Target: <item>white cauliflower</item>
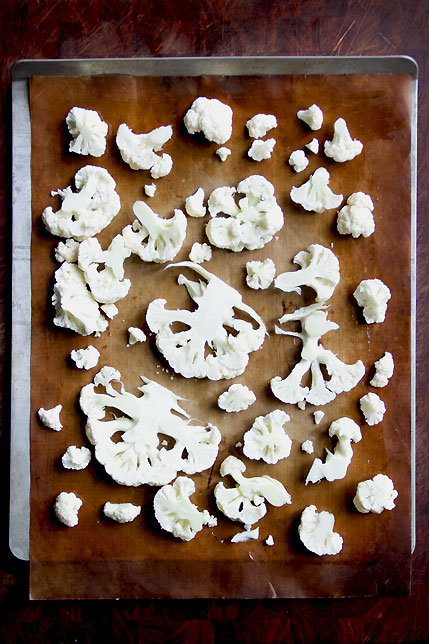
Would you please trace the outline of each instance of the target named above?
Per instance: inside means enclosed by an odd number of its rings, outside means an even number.
[[[120,210],[120,199],[115,189],[116,183],[109,173],[104,168],[88,165],[80,169],[75,175],[75,184],[77,192],[73,192],[71,187],[50,192],[52,196],[59,195],[62,200],[61,208],[56,213],[50,206],[44,209],[42,216],[43,223],[49,232],[55,236],[74,239],[80,241],[96,235],[108,225]]]
[[[199,218],[206,216],[207,210],[203,203],[205,195],[203,188],[199,187],[196,192],[185,199],[185,209],[186,213],[190,216]]]
[[[195,242],[192,247],[189,256],[190,261],[195,263],[200,264],[207,261],[210,261],[212,257],[212,248],[208,244]]]
[[[129,327],[128,330],[129,337],[127,347],[131,346],[137,343],[141,343],[146,341],[146,336],[144,332],[140,328],[136,327]]]
[[[42,424],[46,427],[55,431],[60,431],[63,426],[60,420],[60,415],[63,405],[59,404],[50,409],[39,408],[38,412],[38,416]]]
[[[322,127],[324,115],[322,110],[316,104],[312,104],[308,109],[304,110],[299,110],[297,113],[297,117],[305,123],[307,124],[310,129],[314,131],[318,130]]]
[[[344,235],[351,234],[353,238],[357,238],[361,235],[364,237],[368,237],[374,232],[375,228],[374,218],[372,212],[374,206],[370,196],[362,192],[352,193],[347,200],[347,204],[338,212],[337,223],[337,229],[339,233]]]
[[[380,514],[384,509],[391,510],[395,507],[395,500],[399,494],[394,488],[393,481],[386,475],[379,473],[371,479],[363,481],[358,484],[356,493],[353,502],[357,510],[362,513],[368,513],[370,512]]]
[[[259,527],[256,528],[242,531],[234,535],[231,539],[231,543],[241,543],[259,539]]]
[[[255,161],[259,162],[271,158],[273,150],[276,144],[276,140],[273,138],[265,140],[255,139],[252,144],[248,151],[248,156]]]
[[[106,137],[108,130],[108,125],[103,121],[95,110],[86,109],[78,107],[73,107],[68,114],[66,118],[67,127],[69,132],[73,138],[69,145],[69,151],[84,155],[91,155],[98,158],[104,154],[106,147]]]
[[[301,172],[309,165],[309,161],[305,154],[303,150],[299,149],[292,152],[289,158],[288,162],[293,168],[297,173]]]
[[[55,259],[60,263],[66,261],[70,263],[77,262],[79,245],[79,242],[71,238],[64,242],[60,241],[55,249]]]
[[[155,154],[162,150],[163,145],[171,139],[173,133],[173,129],[171,125],[159,127],[147,133],[141,134],[136,134],[123,122],[118,129],[116,137],[116,142],[123,160],[134,170],[149,170],[152,178],[157,179],[167,175],[171,170],[173,162],[171,156],[165,153],[161,155]]]
[[[289,415],[281,410],[277,409],[264,416],[258,416],[249,430],[245,432],[244,437],[243,453],[250,459],[262,460],[269,464],[275,464],[280,460],[286,458],[290,455],[292,443],[291,439],[286,433],[284,429],[284,424],[290,421]]]
[[[191,106],[185,115],[184,121],[187,131],[191,134],[202,132],[206,139],[214,142],[218,144],[224,144],[231,137],[232,131],[232,123],[233,113],[231,108],[217,99],[209,99],[205,97],[199,97],[193,101]]]
[[[338,162],[343,162],[351,160],[361,153],[363,148],[363,145],[361,141],[352,139],[348,130],[346,122],[343,118],[338,118],[334,124],[334,136],[332,141],[325,141],[324,146],[324,152],[326,156],[331,158]]]
[[[265,544],[268,546],[274,546],[274,540],[272,536],[273,535],[268,535],[268,536],[265,541]]]
[[[325,168],[321,167],[314,172],[306,182],[299,187],[293,186],[290,193],[292,201],[302,206],[305,210],[320,213],[330,209],[337,208],[341,203],[343,198],[343,194],[336,195],[329,187],[330,174]]]
[[[245,410],[251,406],[256,401],[256,397],[253,391],[250,390],[247,386],[240,384],[233,384],[224,392],[218,397],[218,404],[219,408],[228,412],[237,412]]]
[[[86,282],[95,300],[103,304],[114,303],[123,298],[127,295],[131,286],[131,280],[124,278],[124,262],[131,254],[131,250],[126,247],[124,238],[120,235],[115,235],[107,250],[103,250],[97,238],[90,238],[80,243],[78,255],[78,265],[85,277]],[[100,269],[101,265],[105,267]]]
[[[75,527],[78,523],[78,512],[82,504],[82,500],[73,493],[61,492],[57,497],[54,504],[54,511],[59,521],[68,527]]]
[[[89,449],[85,447],[69,446],[66,450],[61,459],[63,467],[66,469],[77,470],[82,470],[86,468],[89,464],[91,459],[91,453]]]
[[[361,432],[359,426],[350,418],[344,417],[335,421],[330,425],[329,432],[329,437],[338,437],[338,442],[333,453],[326,448],[327,455],[324,463],[318,457],[314,460],[306,478],[306,486],[309,482],[316,483],[325,478],[328,482],[344,478],[353,455],[353,451],[351,445],[352,442],[359,442],[362,438]]]
[[[313,412],[314,418],[314,423],[318,425],[324,417],[325,416],[324,412],[320,410],[317,410]]]
[[[312,454],[314,452],[314,448],[313,443],[311,440],[305,440],[301,445],[301,450],[308,454]]]
[[[122,524],[131,522],[140,515],[141,511],[141,506],[130,503],[117,503],[106,502],[103,507],[103,511],[104,515],[112,520]]]
[[[231,155],[231,151],[229,148],[225,147],[222,147],[218,149],[217,148],[216,153],[222,162],[225,162],[227,158]]]
[[[277,120],[274,115],[268,114],[259,113],[251,118],[246,122],[246,126],[250,137],[256,139],[260,139],[264,137],[267,133],[270,130],[277,127]]]
[[[155,183],[151,183],[153,184],[145,184],[144,187],[144,191],[147,196],[151,198],[155,196],[156,190],[157,187]]]
[[[308,143],[305,146],[308,150],[314,154],[317,154],[319,151],[319,143],[318,139],[314,138]]]
[[[393,376],[394,368],[394,362],[392,354],[390,352],[386,352],[379,360],[374,363],[375,371],[374,376],[370,382],[371,386],[380,388],[381,387],[385,387],[388,383],[389,379]]]
[[[261,175],[252,175],[238,183],[237,190],[233,187],[221,187],[214,190],[209,197],[208,204],[209,213],[212,218],[206,226],[206,233],[210,241],[214,246],[239,252],[245,248],[252,250],[261,248],[272,239],[275,234],[282,228],[284,222],[283,213],[277,202],[274,192],[274,186]],[[236,205],[234,197],[236,192],[245,194]],[[217,216],[220,212],[221,216]]]
[[[265,290],[270,286],[274,279],[276,268],[272,259],[268,258],[263,261],[250,261],[246,263],[246,269],[247,273],[246,278],[246,282],[249,287],[256,290],[260,289]]]
[[[93,346],[89,345],[87,348],[75,350],[72,350],[70,355],[71,359],[75,362],[77,368],[82,369],[88,370],[93,368],[97,365],[100,355],[99,351]]]
[[[387,303],[391,297],[390,289],[378,278],[372,279],[362,280],[354,292],[354,296],[359,306],[363,308],[363,315],[367,324],[376,323],[380,323],[384,322],[387,309]]]
[[[341,551],[343,543],[343,538],[337,533],[333,531],[335,519],[333,514],[326,511],[318,512],[316,506],[310,505],[302,512],[300,524],[298,530],[301,541],[308,550],[320,556],[325,555],[333,555],[337,554]]]
[[[115,304],[111,303],[107,303],[109,304],[104,304],[100,305],[100,308],[103,312],[109,319],[113,319],[118,313],[118,309]]]
[[[361,410],[365,418],[366,423],[371,426],[378,424],[382,422],[386,409],[384,402],[380,398],[377,394],[373,393],[369,393],[364,396],[359,401]]]

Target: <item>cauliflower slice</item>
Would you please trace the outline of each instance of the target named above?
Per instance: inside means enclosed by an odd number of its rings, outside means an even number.
[[[380,323],[384,322],[387,309],[387,303],[391,297],[390,289],[379,279],[373,279],[362,280],[354,292],[354,296],[359,306],[363,307],[363,315],[367,324],[376,323]]]
[[[306,507],[302,513],[300,524],[298,530],[301,541],[308,550],[320,556],[325,555],[333,555],[337,554],[341,551],[343,543],[343,538],[337,533],[333,531],[335,519],[334,514],[322,510],[319,514],[315,505],[311,505]]]
[[[301,445],[301,450],[308,454],[310,454],[314,453],[314,446],[312,441],[310,440],[305,440]]]
[[[305,154],[303,150],[299,149],[292,152],[289,158],[288,162],[293,168],[297,173],[301,172],[309,165],[309,161]]]
[[[246,126],[250,137],[256,139],[260,139],[264,137],[267,133],[270,130],[277,127],[277,120],[274,115],[270,114],[259,113],[251,118],[246,122]]]
[[[343,198],[342,194],[336,195],[328,186],[330,178],[329,172],[325,168],[321,167],[314,172],[306,182],[299,187],[293,186],[290,193],[292,201],[302,206],[305,210],[320,213],[330,209],[337,208],[341,203]]]
[[[222,147],[218,149],[217,148],[216,153],[222,162],[225,162],[229,155],[230,156],[231,155],[231,151],[229,148],[225,147]]]
[[[375,374],[370,383],[371,386],[380,388],[381,387],[385,387],[388,383],[389,379],[393,376],[394,368],[394,362],[392,354],[390,352],[386,352],[379,360],[374,363],[375,370]]]
[[[317,154],[319,151],[319,142],[317,138],[313,138],[309,143],[304,146],[308,149],[308,150],[314,154]]]
[[[65,469],[79,470],[83,470],[89,465],[91,458],[91,453],[89,449],[85,447],[69,446],[63,455],[61,460],[62,464]]]
[[[112,520],[122,524],[131,522],[140,515],[141,511],[141,506],[130,503],[119,503],[117,504],[109,502],[106,502],[103,507],[103,511],[104,515]]]
[[[64,242],[60,241],[55,249],[55,258],[57,262],[61,263],[65,261],[72,263],[77,263],[79,246],[79,242],[71,238]]]
[[[180,250],[186,235],[187,223],[186,217],[181,210],[175,208],[173,217],[166,219],[160,218],[144,201],[136,201],[133,206],[133,211],[137,219],[132,224],[125,227],[122,232],[125,246],[140,257],[143,261],[150,262],[163,263],[172,260]]]
[[[59,521],[68,527],[75,527],[78,523],[78,512],[82,504],[82,500],[73,493],[61,492],[57,497],[54,504],[54,511]]]
[[[302,285],[308,286],[315,290],[316,294],[316,302],[322,303],[327,301],[332,295],[336,287],[340,280],[340,268],[338,259],[334,253],[329,249],[318,244],[312,244],[307,249],[296,254],[293,261],[301,266],[300,270],[292,272],[286,272],[277,276],[274,283],[275,287],[285,292],[289,292],[293,291],[300,294]]]
[[[110,304],[124,298],[128,293],[131,286],[131,281],[124,278],[124,262],[131,254],[131,250],[126,247],[124,238],[120,235],[115,235],[107,250],[103,250],[97,238],[91,238],[81,242],[78,254],[78,266],[83,271],[86,281],[95,300],[103,304]],[[105,268],[99,268],[103,263]]]
[[[239,412],[247,409],[256,401],[256,397],[253,391],[250,390],[247,386],[240,384],[233,384],[224,392],[218,397],[218,404],[219,408],[228,412]]]
[[[247,478],[242,475],[246,468],[244,463],[234,456],[228,456],[223,462],[220,469],[221,476],[231,476],[237,484],[232,488],[226,488],[223,482],[219,482],[216,486],[214,492],[217,506],[228,518],[234,521],[239,521],[250,526],[257,522],[265,515],[267,510],[265,501],[276,507],[291,503],[291,497],[282,484],[277,480],[269,476],[265,475],[259,477]]]
[[[185,209],[186,213],[190,216],[199,218],[206,216],[207,210],[203,203],[205,195],[203,188],[199,187],[195,193],[185,199]]]
[[[239,202],[237,207],[234,198],[236,191],[234,187],[221,187],[214,190],[209,197],[208,204],[209,213],[212,218],[206,226],[206,233],[210,241],[214,246],[239,252],[245,248],[252,250],[261,248],[272,239],[275,234],[282,228],[284,222],[283,214],[274,194],[274,186],[261,175],[252,175],[238,183],[237,192],[245,195]],[[216,216],[220,213],[221,217]]]
[[[324,463],[318,457],[314,460],[306,478],[306,486],[309,482],[314,483],[320,482],[323,478],[332,481],[344,478],[353,455],[353,451],[351,445],[352,442],[359,442],[362,438],[361,432],[359,426],[350,418],[344,417],[335,421],[330,425],[329,432],[329,437],[338,437],[338,442],[333,453],[326,449],[327,453],[326,459]]]
[[[352,193],[347,200],[347,204],[338,212],[337,223],[337,229],[339,233],[344,235],[351,234],[353,238],[357,238],[361,235],[364,237],[368,237],[374,232],[375,228],[374,218],[372,212],[374,206],[370,196],[362,192]]]
[[[42,216],[43,223],[49,232],[57,237],[72,238],[78,241],[82,241],[99,233],[108,225],[120,210],[120,198],[115,190],[116,184],[113,178],[104,168],[88,165],[80,169],[75,175],[75,184],[77,192],[73,192],[71,187],[50,192],[52,196],[59,195],[62,200],[61,208],[56,213],[50,206],[44,209]]]
[[[338,162],[345,162],[351,160],[361,153],[363,148],[363,145],[361,141],[352,139],[348,130],[346,122],[343,118],[338,118],[334,124],[334,136],[332,141],[327,140],[324,144],[324,152],[326,156],[333,159]]]
[[[265,140],[255,139],[252,144],[248,151],[248,156],[255,161],[260,162],[267,159],[271,158],[273,150],[276,144],[276,140],[273,138]]]
[[[360,399],[360,407],[363,414],[365,418],[366,423],[371,426],[378,424],[382,422],[386,409],[384,402],[380,398],[377,394],[373,393],[368,393]]]
[[[146,341],[147,338],[143,330],[137,327],[129,327],[128,330],[129,337],[127,347],[129,347],[137,343],[141,343]]]
[[[211,527],[217,526],[217,519],[206,510],[202,511],[198,510],[197,506],[191,502],[189,498],[195,491],[195,483],[190,479],[180,475],[172,485],[164,485],[155,495],[153,504],[154,508],[155,516],[161,527],[183,541],[189,541],[194,538],[197,532],[201,531],[204,525]]]
[[[258,416],[249,430],[244,433],[244,441],[243,452],[249,459],[262,460],[269,464],[275,464],[280,460],[286,458],[290,455],[292,443],[291,439],[286,433],[283,427],[285,423],[290,421],[289,415],[281,410],[277,409],[264,416]]]
[[[241,543],[259,539],[259,527],[256,528],[242,531],[234,535],[231,539],[231,543]]]
[[[395,500],[399,494],[394,488],[393,481],[386,475],[379,473],[371,479],[363,481],[358,484],[356,493],[353,502],[357,510],[362,513],[368,513],[370,512],[380,514],[384,509],[391,510],[395,507]]]
[[[69,151],[84,155],[91,155],[95,157],[99,157],[103,155],[106,149],[106,138],[108,130],[108,125],[100,117],[97,111],[74,106],[69,112],[66,118],[66,122],[69,132],[73,138],[69,145]]]
[[[191,106],[185,115],[184,120],[185,127],[190,134],[195,134],[201,131],[207,140],[220,144],[226,143],[232,134],[232,123],[233,113],[231,107],[223,103],[217,99],[209,99],[205,97],[199,97],[193,101]]]
[[[87,348],[75,350],[72,350],[70,355],[71,359],[75,362],[77,368],[82,369],[88,370],[93,368],[97,365],[100,355],[99,351],[93,346],[89,345]]]
[[[144,484],[155,485],[165,485],[174,479],[180,470],[188,474],[200,472],[212,466],[216,459],[221,436],[219,430],[211,424],[203,426],[192,425],[189,416],[179,405],[180,398],[166,388],[142,376],[144,385],[138,388],[142,395],[138,397],[126,392],[119,372],[111,367],[103,367],[91,383],[83,387],[80,396],[80,406],[87,418],[86,433],[90,441],[95,447],[95,457],[115,481],[123,485],[136,486]],[[161,445],[164,435],[170,437],[175,444],[169,449]],[[99,386],[104,387],[106,393],[99,393],[94,389]],[[113,381],[119,383],[119,391],[112,386]]]
[[[298,110],[297,115],[298,119],[302,120],[312,131],[318,130],[322,127],[324,115],[322,110],[316,104],[312,104],[308,109],[304,110]]]
[[[60,431],[63,427],[63,426],[60,420],[60,415],[63,405],[59,404],[50,409],[39,408],[38,415],[39,419],[44,426],[55,431]]]
[[[214,380],[233,378],[243,373],[247,365],[250,352],[258,350],[263,344],[266,332],[265,326],[259,315],[250,307],[243,303],[241,294],[236,290],[202,267],[191,262],[183,262],[172,266],[190,268],[203,278],[196,283],[180,275],[177,283],[185,286],[191,299],[198,305],[196,310],[165,310],[166,299],[158,299],[151,302],[148,307],[146,317],[150,330],[156,334],[156,345],[175,371],[187,378],[196,377]],[[174,332],[170,327],[175,321],[187,325],[185,330]],[[237,317],[237,313],[245,314],[251,318],[255,326],[250,322]],[[205,355],[207,347],[210,353]]]
[[[195,242],[192,247],[189,256],[190,261],[195,263],[200,264],[204,262],[212,260],[212,248],[208,244]]]
[[[136,134],[123,122],[118,129],[116,137],[116,142],[123,160],[134,170],[149,170],[152,178],[157,179],[167,175],[171,171],[172,165],[172,161],[171,156],[165,153],[160,156],[155,153],[162,150],[163,145],[171,139],[173,133],[173,129],[171,125],[159,127],[145,134]]]
[[[249,287],[256,290],[260,289],[264,290],[268,288],[271,284],[273,282],[276,270],[275,265],[272,259],[268,258],[263,261],[250,261],[246,263],[246,269],[247,273],[246,278],[246,282]]]

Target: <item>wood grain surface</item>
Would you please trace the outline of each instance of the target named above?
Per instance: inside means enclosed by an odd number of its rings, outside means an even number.
[[[78,1],[49,2],[4,0],[0,8],[1,103],[0,172],[0,338],[3,357],[0,374],[2,385],[2,428],[0,442],[2,465],[2,506],[8,506],[8,412],[10,388],[9,379],[10,189],[10,67],[19,58],[63,58],[126,56],[319,55],[376,55],[407,54],[413,56],[420,65],[419,114],[418,344],[417,469],[417,547],[413,559],[411,597],[339,600],[216,601],[37,602],[28,602],[28,565],[17,561],[8,552],[6,518],[0,533],[2,552],[0,559],[0,641],[9,642],[241,642],[260,644],[275,642],[418,642],[428,640],[428,568],[427,561],[428,479],[429,467],[426,435],[429,368],[427,362],[427,274],[429,225],[427,215],[427,185],[429,178],[426,148],[428,125],[427,102],[428,6],[426,2],[381,1],[303,1],[299,2],[261,1],[176,2],[166,1],[150,2],[98,1],[84,6]]]

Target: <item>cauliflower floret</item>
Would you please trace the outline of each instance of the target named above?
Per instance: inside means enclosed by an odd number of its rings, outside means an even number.
[[[361,153],[363,148],[363,145],[361,141],[352,139],[348,130],[346,122],[343,118],[338,118],[334,124],[334,136],[332,141],[327,140],[324,144],[324,152],[326,156],[331,158],[338,162],[343,162],[351,160]]]
[[[315,425],[316,424],[319,425],[324,416],[325,415],[323,411],[319,410],[317,410],[313,412]]]
[[[388,383],[389,379],[393,376],[394,368],[394,362],[392,354],[390,352],[386,352],[379,360],[375,362],[375,374],[371,381],[370,380],[370,385],[374,387],[385,387]]]
[[[83,272],[88,286],[95,300],[103,304],[116,302],[127,295],[131,286],[131,281],[124,278],[124,262],[131,254],[131,250],[126,247],[124,238],[120,235],[115,235],[107,250],[103,250],[97,238],[91,238],[81,242],[78,254],[78,266]],[[105,266],[100,271],[100,265]]]
[[[308,143],[305,146],[308,150],[314,154],[317,154],[319,151],[319,143],[318,139],[314,138]]]
[[[330,178],[329,172],[325,168],[321,167],[314,172],[306,182],[299,187],[293,186],[290,193],[292,201],[302,206],[305,210],[320,213],[330,209],[337,208],[341,203],[343,198],[342,194],[336,195],[328,186]]]
[[[255,115],[246,122],[246,126],[250,137],[256,139],[260,139],[264,137],[267,133],[270,130],[277,127],[277,120],[275,116],[270,114],[265,114],[261,113]]]
[[[42,424],[46,427],[55,431],[60,431],[63,426],[60,420],[60,413],[62,409],[62,405],[58,403],[58,405],[50,409],[39,408],[38,412],[38,416]]]
[[[248,151],[248,156],[255,161],[259,162],[267,159],[271,158],[274,147],[276,144],[276,140],[273,138],[265,140],[255,139],[252,144]]]
[[[252,530],[251,529],[242,531],[234,535],[231,539],[231,543],[238,543],[247,542],[259,539],[259,527]]]
[[[325,555],[336,555],[342,550],[343,540],[341,536],[333,531],[335,519],[334,515],[326,511],[318,512],[316,506],[310,505],[302,512],[300,524],[298,530],[300,538],[305,547],[312,552],[320,556]]]
[[[85,447],[69,446],[66,451],[63,455],[61,460],[62,464],[65,469],[82,470],[86,468],[90,462],[91,458],[91,453],[89,449]]]
[[[318,130],[322,127],[323,121],[323,111],[316,104],[312,104],[308,109],[304,110],[299,110],[297,113],[297,117],[305,123],[307,124],[310,129],[314,131]]]
[[[79,242],[71,238],[64,242],[60,241],[55,249],[55,259],[60,263],[66,261],[70,263],[77,262],[79,246]]]
[[[292,152],[289,158],[288,162],[293,168],[297,173],[301,172],[308,166],[309,162],[303,150],[299,149]]]
[[[329,437],[338,437],[338,442],[333,453],[326,449],[327,453],[326,459],[324,463],[318,458],[315,459],[306,478],[306,486],[309,482],[314,483],[320,482],[323,478],[332,481],[344,478],[353,455],[353,451],[351,445],[352,442],[359,442],[362,438],[361,432],[359,426],[350,418],[344,417],[335,421],[330,425],[329,432]]]
[[[247,386],[240,384],[234,384],[230,386],[228,390],[221,394],[218,398],[218,404],[219,408],[228,412],[237,412],[245,410],[253,404],[256,400],[256,396]]]
[[[378,278],[372,279],[362,280],[354,292],[354,296],[359,306],[363,308],[363,315],[367,324],[376,323],[380,323],[384,322],[387,309],[387,303],[391,297],[390,289]]]
[[[273,260],[268,258],[263,261],[250,261],[246,263],[246,269],[247,273],[246,278],[246,282],[249,287],[256,290],[260,289],[265,290],[270,286],[274,279],[276,269]]]
[[[129,327],[128,330],[129,337],[127,347],[129,347],[137,343],[145,342],[147,338],[145,334],[140,328],[136,327]]]
[[[311,440],[305,440],[301,445],[301,450],[308,454],[312,454],[314,452],[314,448],[313,443]]]
[[[218,149],[217,148],[216,153],[222,162],[225,162],[229,155],[230,156],[231,155],[231,151],[229,148],[225,147],[222,147]]]
[[[364,237],[368,237],[374,232],[375,228],[374,218],[372,212],[374,208],[373,203],[369,195],[362,192],[352,193],[347,200],[347,204],[338,212],[337,225],[337,229],[339,233],[344,235],[351,234],[353,238],[357,238],[361,235]]]
[[[232,131],[232,121],[233,113],[231,108],[217,99],[209,99],[205,97],[199,97],[193,101],[191,106],[185,115],[184,122],[188,132],[192,135],[201,131],[207,140],[220,144],[224,144],[231,137]]]
[[[155,153],[162,149],[163,145],[171,139],[173,133],[173,129],[171,125],[159,127],[145,134],[136,134],[123,122],[118,129],[116,137],[116,142],[123,160],[134,170],[150,170],[151,177],[155,179],[165,176],[171,171],[172,165],[172,160],[171,156],[165,153],[160,156]]]
[[[357,510],[362,513],[368,513],[370,512],[380,514],[384,509],[391,510],[395,507],[395,500],[399,494],[394,488],[393,481],[386,475],[379,473],[371,479],[363,481],[358,484],[356,493],[353,502]]]
[[[290,455],[292,443],[290,438],[286,433],[283,427],[285,423],[290,421],[289,415],[281,410],[277,409],[264,416],[258,416],[249,430],[244,433],[244,441],[243,452],[249,459],[262,460],[270,464],[275,464],[280,460],[286,458]]]
[[[186,213],[190,216],[199,218],[205,216],[207,212],[206,208],[203,204],[205,195],[202,186],[193,194],[185,199],[185,209]]]
[[[78,512],[82,504],[82,500],[73,493],[61,492],[57,497],[54,504],[54,511],[59,521],[68,527],[75,527],[78,523]]]
[[[77,350],[72,350],[70,355],[71,359],[75,362],[77,368],[87,370],[91,369],[97,365],[100,356],[99,352],[94,346],[90,345],[86,348]]]
[[[144,190],[146,195],[151,198],[155,196],[156,190],[156,184],[154,183],[150,184],[145,184],[144,186]]]
[[[108,130],[108,125],[103,121],[95,110],[86,109],[78,107],[73,107],[66,117],[66,121],[69,133],[73,136],[73,140],[69,143],[69,151],[84,155],[91,155],[98,158],[104,154],[106,147],[106,137]]]
[[[103,507],[103,511],[104,515],[112,520],[122,524],[131,522],[140,515],[141,511],[141,506],[130,503],[119,503],[117,504],[109,502],[106,502]]]
[[[195,263],[200,264],[207,261],[210,261],[212,257],[212,248],[208,244],[195,242],[192,247],[189,256],[190,261]]]
[[[386,409],[384,402],[380,398],[377,394],[373,393],[368,393],[360,399],[360,407],[363,414],[365,418],[366,423],[371,426],[378,424],[382,422]]]

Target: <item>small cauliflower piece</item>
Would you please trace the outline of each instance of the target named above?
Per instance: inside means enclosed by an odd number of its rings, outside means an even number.
[[[353,238],[358,238],[359,236],[368,237],[374,232],[375,228],[374,218],[372,212],[374,208],[373,203],[369,195],[362,192],[352,193],[347,200],[347,204],[338,212],[337,223],[337,229],[340,234],[345,235],[351,234]]]
[[[231,155],[231,151],[229,148],[225,147],[222,147],[218,149],[217,148],[216,153],[222,162],[225,162],[227,158]]]
[[[380,323],[384,322],[387,309],[387,303],[391,297],[390,289],[378,278],[372,279],[362,280],[354,292],[354,296],[359,306],[363,308],[363,315],[367,324],[376,323]]]
[[[276,268],[272,259],[268,258],[263,261],[250,261],[246,263],[246,269],[247,273],[246,278],[246,283],[250,288],[258,290],[258,289],[265,290],[270,286],[274,279]]]
[[[131,522],[140,515],[141,511],[141,506],[130,503],[116,503],[106,502],[103,507],[103,512],[105,516],[118,523],[127,523]]]
[[[155,196],[156,190],[156,184],[154,183],[150,184],[145,184],[144,187],[144,191],[147,196],[151,198]]]
[[[207,210],[203,203],[205,195],[202,187],[199,187],[195,193],[185,199],[185,209],[186,213],[190,216],[199,218],[206,216]]]
[[[234,535],[231,539],[231,543],[238,543],[247,542],[259,539],[259,527],[256,528],[242,531]]]
[[[255,161],[259,162],[271,158],[274,147],[276,144],[276,140],[273,138],[265,140],[255,139],[252,144],[248,151],[248,156]]]
[[[336,195],[329,187],[330,174],[325,168],[321,167],[314,172],[306,182],[299,187],[293,186],[290,193],[292,201],[302,206],[305,210],[320,213],[330,209],[337,208],[341,203],[343,198],[343,194]]]
[[[277,409],[264,416],[258,416],[249,430],[244,433],[244,441],[243,452],[249,459],[262,460],[269,464],[275,464],[280,460],[286,458],[290,455],[292,443],[291,439],[286,433],[284,429],[285,423],[290,421],[289,415],[281,410]]]
[[[364,396],[359,401],[361,410],[365,418],[366,423],[371,426],[378,424],[382,422],[386,409],[384,402],[380,398],[377,394],[373,393],[369,393]]]
[[[190,261],[195,263],[200,264],[207,261],[210,261],[212,257],[212,250],[211,246],[206,243],[202,243],[195,242],[192,247],[189,256]]]
[[[268,535],[268,536],[265,541],[265,544],[268,546],[274,546],[274,540],[272,536],[273,535]]]
[[[79,246],[79,242],[71,238],[64,242],[60,241],[55,249],[55,258],[57,262],[61,263],[65,261],[72,263],[77,263]]]
[[[362,513],[375,513],[380,514],[384,509],[391,510],[395,507],[395,500],[399,494],[394,488],[393,481],[386,475],[379,473],[371,479],[363,481],[358,484],[356,493],[353,502],[357,510]]]
[[[171,125],[159,127],[147,133],[141,134],[136,134],[123,122],[118,129],[116,137],[116,143],[119,149],[122,159],[134,170],[149,170],[152,178],[156,179],[165,176],[171,171],[172,165],[172,160],[170,155],[163,153],[161,156],[156,153],[162,150],[163,145],[171,139],[173,133],[173,129]]]
[[[303,150],[299,149],[292,152],[289,158],[288,163],[293,167],[294,171],[298,173],[303,171],[308,165],[309,161],[305,154]]]
[[[301,450],[306,453],[309,454],[315,453],[314,452],[314,446],[312,441],[310,440],[305,440],[301,445]]]
[[[90,344],[87,348],[75,350],[72,350],[70,355],[71,359],[75,362],[77,368],[87,370],[91,369],[97,365],[100,355],[99,351],[93,346]]]
[[[103,312],[109,319],[113,319],[118,313],[118,309],[115,304],[111,303],[106,303],[108,304],[104,304],[100,305],[100,308]]]
[[[329,432],[329,437],[338,437],[338,442],[333,453],[326,448],[327,455],[324,463],[318,458],[315,459],[307,475],[305,484],[312,483],[317,483],[324,479],[332,481],[344,478],[353,455],[353,451],[351,445],[352,442],[359,442],[362,438],[361,432],[359,426],[350,418],[344,417],[335,421],[330,425]]]
[[[274,115],[270,114],[259,113],[251,118],[246,122],[246,126],[250,137],[256,139],[260,139],[264,137],[267,133],[270,130],[277,127],[277,120]]]
[[[314,417],[314,421],[317,426],[321,422],[325,415],[325,413],[324,412],[320,410],[317,410],[313,412]]]
[[[319,143],[318,139],[314,138],[308,143],[305,146],[308,150],[314,154],[317,154],[319,151]]]
[[[66,118],[66,122],[69,132],[73,138],[69,145],[69,151],[83,155],[91,155],[98,158],[104,154],[106,147],[106,137],[108,130],[108,125],[100,117],[97,111],[78,107],[73,107],[68,114]]]
[[[219,408],[228,412],[237,412],[245,410],[253,404],[256,400],[256,396],[247,386],[240,384],[233,384],[223,393],[218,398],[218,404]]]
[[[65,469],[82,470],[86,468],[90,462],[91,458],[91,453],[89,449],[85,447],[69,446],[63,455],[61,460],[62,464]]]
[[[375,370],[375,374],[370,383],[371,386],[380,388],[381,387],[385,387],[388,383],[389,379],[393,376],[394,368],[394,362],[392,354],[390,352],[386,352],[379,360],[374,363]]]
[[[140,328],[136,327],[129,327],[128,330],[129,338],[127,347],[131,346],[137,343],[141,343],[146,341],[146,336],[144,332]]]
[[[237,484],[232,488],[226,488],[223,482],[219,482],[216,486],[214,492],[217,506],[228,518],[234,521],[239,521],[250,526],[260,520],[267,512],[265,501],[276,507],[291,503],[291,497],[284,487],[278,480],[266,475],[251,478],[242,476],[247,467],[241,460],[233,456],[228,456],[222,463],[220,470],[221,476],[231,476]]]
[[[54,508],[55,514],[59,521],[68,527],[75,527],[78,523],[78,512],[82,504],[82,500],[73,493],[61,492],[57,497],[54,504]]]
[[[210,99],[206,97],[199,97],[193,101],[191,106],[185,115],[184,120],[185,127],[190,134],[195,134],[201,131],[207,140],[223,145],[231,137],[233,112],[230,106],[223,103],[217,99]]]
[[[78,255],[78,266],[83,272],[87,284],[95,300],[101,304],[114,303],[123,298],[127,295],[131,286],[131,280],[124,278],[124,262],[131,254],[131,250],[126,247],[124,238],[120,235],[115,235],[107,250],[103,250],[97,238],[90,238],[80,243]],[[99,269],[101,264],[103,268]]]
[[[297,115],[298,119],[302,120],[312,131],[318,130],[322,127],[324,115],[322,110],[316,104],[312,104],[308,109],[304,110],[298,110]]]
[[[331,158],[337,162],[345,162],[351,160],[361,153],[363,148],[362,142],[352,138],[347,127],[346,121],[341,117],[334,122],[334,136],[332,141],[327,140],[324,144],[324,152],[327,157]]]
[[[46,427],[55,431],[60,431],[63,426],[60,420],[60,413],[62,409],[62,405],[58,403],[58,405],[50,409],[39,408],[38,412],[38,416],[42,424]]]
[[[326,511],[318,512],[316,506],[310,505],[302,512],[300,524],[298,530],[301,541],[308,550],[320,556],[337,554],[342,550],[343,540],[341,536],[333,531],[335,519],[334,515]]]
[[[206,510],[202,511],[198,510],[197,506],[191,502],[189,498],[195,491],[195,485],[193,481],[187,477],[179,476],[172,485],[164,485],[156,494],[154,498],[154,506],[155,516],[161,527],[183,541],[189,541],[194,538],[197,532],[201,531],[204,525],[211,527],[217,526],[217,519]]]

